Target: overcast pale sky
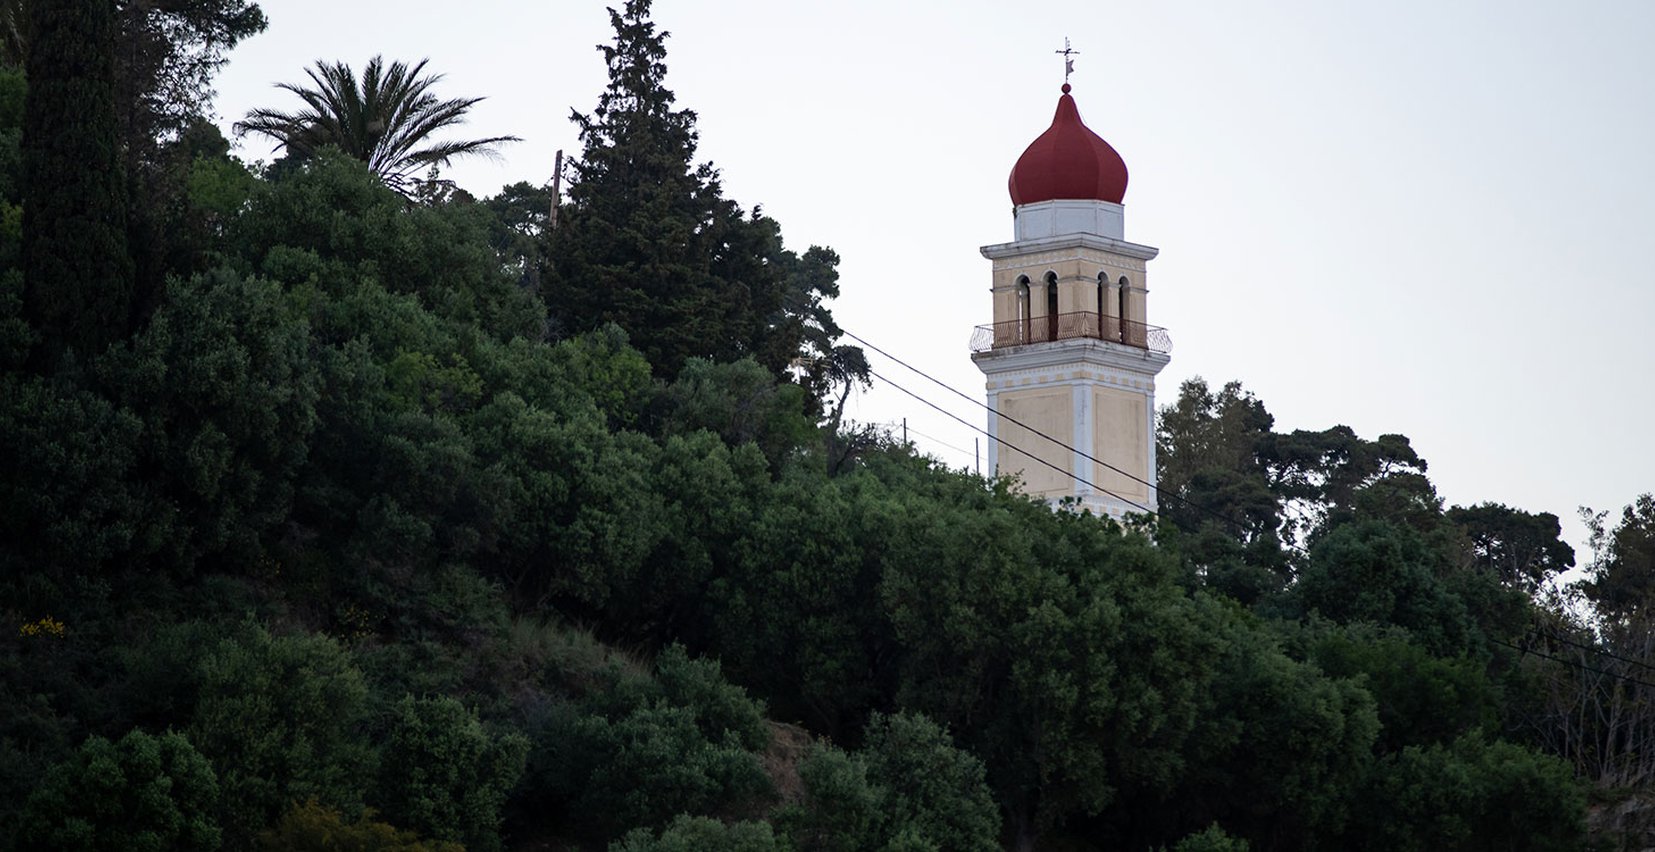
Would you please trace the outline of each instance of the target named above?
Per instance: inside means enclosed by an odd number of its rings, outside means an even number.
[[[721,168],[727,196],[777,217],[791,246],[832,245],[843,258],[836,316],[845,327],[980,398],[983,379],[967,357],[971,327],[989,321],[989,264],[976,249],[1012,237],[1006,176],[1019,154],[1049,124],[1061,83],[1063,38],[1080,51],[1072,81],[1083,119],[1122,154],[1132,174],[1126,200],[1126,238],[1162,249],[1149,268],[1149,322],[1169,328],[1176,347],[1158,386],[1163,405],[1189,376],[1242,381],[1276,416],[1278,430],[1348,425],[1367,438],[1394,431],[1410,437],[1449,503],[1495,502],[1559,514],[1576,549],[1585,550],[1576,506],[1615,509],[1655,486],[1648,436],[1655,402],[1645,370],[1655,359],[1655,297],[1648,254],[1655,225],[1655,4],[1636,0],[1566,3],[1505,0],[1401,0],[1397,2],[1038,2],[657,0],[653,19],[668,32],[668,85],[700,118],[701,156]],[[314,60],[429,59],[444,96],[487,95],[464,130],[473,135],[517,134],[501,161],[460,163],[449,174],[478,196],[517,180],[548,181],[556,149],[579,153],[570,110],[590,111],[606,79],[596,45],[612,35],[603,2],[428,2],[266,0],[270,29],[236,49],[217,83],[224,126],[256,106],[295,106],[273,83],[299,80]],[[970,465],[975,432],[879,386],[853,403],[860,421],[908,421],[916,443],[953,465]],[[876,369],[981,425],[982,411],[876,358]],[[250,138],[241,147],[247,159],[270,158],[268,143]]]

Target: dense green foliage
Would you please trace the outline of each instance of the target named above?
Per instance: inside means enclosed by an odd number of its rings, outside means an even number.
[[[821,744],[798,766],[804,794],[800,803],[783,811],[778,818],[799,848],[814,850],[906,849],[995,850],[1000,821],[979,760],[955,747],[945,730],[921,715],[874,716],[864,732],[862,750],[850,753]]]
[[[748,822],[727,823],[703,817],[681,816],[657,836],[645,829],[637,829],[610,847],[611,852],[697,852],[714,849],[725,850],[729,852],[780,852],[787,848],[776,836],[768,824]]]
[[[1248,852],[1250,847],[1245,841],[1233,838],[1215,823],[1198,833],[1190,835],[1171,847],[1172,852]]]
[[[179,253],[155,302],[94,346],[28,307],[23,253],[0,248],[0,657],[0,848],[811,850],[1166,849],[1200,852],[1331,849],[1583,849],[1588,783],[1614,793],[1649,783],[1655,728],[1641,666],[1655,665],[1649,586],[1655,504],[1643,496],[1617,519],[1594,514],[1594,553],[1578,586],[1558,580],[1574,560],[1553,516],[1493,504],[1445,508],[1406,437],[1363,438],[1345,427],[1285,432],[1242,386],[1189,383],[1159,418],[1163,516],[1128,528],[1020,496],[1010,484],[949,470],[872,431],[846,435],[822,402],[856,382],[860,354],[832,344],[832,252],[787,253],[775,223],[719,198],[715,172],[694,165],[694,121],[662,87],[664,45],[639,1],[616,13],[610,88],[581,124],[588,146],[559,231],[549,234],[550,193],[521,183],[492,199],[394,193],[364,162],[330,149],[260,174],[231,159],[216,133],[179,133]],[[0,76],[0,229],[34,228],[15,214],[46,186],[30,178],[20,74]],[[57,371],[34,370],[28,351],[75,350]],[[119,135],[102,120],[79,128],[113,149]]]
[[[247,841],[276,819],[290,803],[314,798],[331,805],[352,808],[360,805],[358,778],[368,757],[358,738],[365,711],[366,688],[362,677],[338,645],[324,636],[274,637],[255,626],[207,651],[201,663],[195,710],[188,732],[214,762],[223,790],[222,823],[233,846]]]
[[[442,840],[464,841],[467,848],[477,850],[497,848],[502,804],[521,773],[528,742],[522,735],[489,736],[472,713],[457,700],[447,696],[417,700],[409,696],[398,705],[389,735],[383,747],[377,797],[388,819],[428,836]]]
[[[93,735],[72,755],[51,769],[26,801],[18,843],[27,848],[74,850],[210,850],[218,848],[222,837],[212,814],[220,794],[212,770],[188,740],[175,732],[155,737],[133,730],[115,744]]]
[[[32,45],[26,70],[29,83],[22,125],[22,209],[21,256],[26,316],[40,334],[36,366],[52,370],[67,350],[86,358],[95,355],[131,328],[134,265],[128,250],[128,192],[116,130],[116,21],[113,0],[31,0],[26,5],[28,38]]]
[[[1411,746],[1385,757],[1375,766],[1366,793],[1366,807],[1360,812],[1344,848],[1382,850],[1500,850],[1518,848],[1537,850],[1580,849],[1583,796],[1561,763],[1509,742],[1489,743],[1473,732],[1445,745]]]
[[[263,852],[464,852],[464,847],[457,843],[441,841],[422,841],[417,834],[377,820],[372,808],[365,810],[361,818],[355,821],[347,821],[338,810],[322,806],[314,798],[302,804],[295,804],[272,829],[262,832],[255,847]]]

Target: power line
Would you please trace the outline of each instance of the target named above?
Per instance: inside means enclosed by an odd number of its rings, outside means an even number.
[[[1582,650],[1590,651],[1618,661],[1639,666],[1655,672],[1655,665],[1645,662],[1621,656],[1602,648],[1577,642],[1551,631],[1540,625],[1536,624],[1533,629],[1535,633]]]
[[[1175,492],[1167,492],[1159,486],[1074,447],[1005,413],[997,411],[986,404],[901,359],[854,333],[841,327],[844,334],[883,356],[967,401],[1041,438],[1141,484],[1162,496],[1169,496],[1187,506],[1205,513],[1232,527],[1232,531],[1245,533],[1246,526],[1233,518],[1218,511],[1197,503]],[[1004,440],[979,429],[994,442],[1006,444]]]
[[[845,335],[867,346],[874,351],[956,395],[1044,439],[1060,446],[1126,477],[1155,490],[1160,490],[1157,485],[1073,447],[1050,435],[1001,412],[997,412],[986,404],[942,381],[884,350],[852,332],[842,329]]]
[[[1001,439],[997,439],[985,430],[969,422],[914,392],[870,369],[869,374],[927,406],[964,425],[1024,455],[1030,459],[1046,466],[1080,483],[1116,499],[1152,516],[1157,514],[1154,510],[1149,508],[1089,481],[1061,467]]]
[[[974,451],[950,443],[914,428],[904,421],[881,421],[870,425],[875,425],[891,429],[901,428],[914,436],[925,439],[939,446],[970,456]]]
[[[909,426],[908,431],[913,435],[930,441],[937,445],[953,450],[962,454],[969,455],[973,454],[973,450],[963,448],[946,442],[940,439],[922,432]]]
[[[1518,646],[1490,637],[1489,641],[1524,654],[1533,654],[1539,657],[1561,663],[1567,666],[1603,675],[1639,685],[1651,689],[1655,689],[1655,684],[1636,678],[1587,665],[1583,663],[1551,655],[1538,650]]]

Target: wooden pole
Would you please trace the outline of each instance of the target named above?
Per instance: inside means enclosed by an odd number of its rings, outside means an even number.
[[[555,231],[558,221],[558,210],[560,202],[561,184],[563,161],[563,151],[560,149],[556,151],[554,170],[553,189],[550,203],[548,231]]]

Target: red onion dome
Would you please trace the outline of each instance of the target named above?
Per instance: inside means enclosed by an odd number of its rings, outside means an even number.
[[[1100,200],[1118,204],[1122,202],[1128,181],[1128,171],[1123,159],[1110,145],[1082,123],[1068,84],[1064,83],[1052,125],[1024,151],[1011,172],[1008,189],[1015,206],[1059,199]]]

